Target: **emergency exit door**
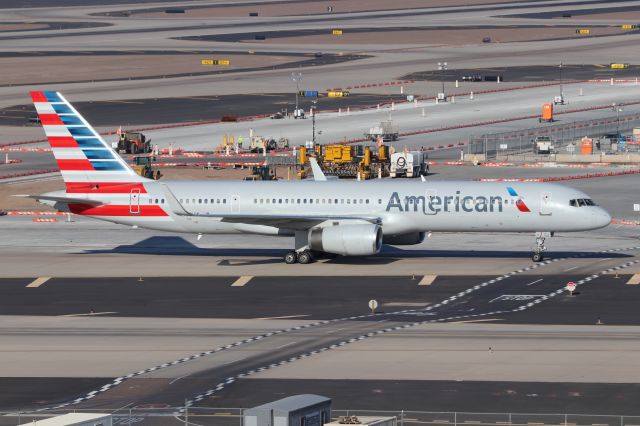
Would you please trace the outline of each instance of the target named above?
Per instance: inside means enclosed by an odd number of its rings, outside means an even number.
[[[133,214],[139,214],[140,212],[140,188],[132,188],[130,194],[130,213]]]

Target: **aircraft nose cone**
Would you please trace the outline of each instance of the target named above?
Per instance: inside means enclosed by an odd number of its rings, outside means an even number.
[[[611,215],[605,210],[601,208],[599,208],[597,213],[596,214],[597,227],[604,227],[610,224],[612,219]]]

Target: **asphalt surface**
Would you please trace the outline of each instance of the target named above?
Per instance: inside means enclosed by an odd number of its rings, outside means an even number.
[[[231,286],[240,277],[185,277],[145,278],[140,282],[139,277],[121,278],[53,278],[37,289],[26,287],[33,279],[0,279],[0,315],[84,315],[93,313],[109,316],[192,318],[298,318],[306,320],[329,319],[369,313],[368,300],[375,299],[379,304],[377,312],[398,321],[413,321],[433,314],[422,312],[424,308],[475,285],[486,277],[452,276],[438,277],[432,285],[417,285],[423,277],[400,276],[374,277],[254,277],[244,287]],[[547,300],[533,311],[507,312],[527,301],[533,301],[582,277],[573,275],[527,275],[510,277],[501,283],[474,292],[440,310],[444,316],[500,311],[501,323],[593,325],[600,321],[608,325],[640,325],[640,318],[636,313],[640,287],[626,284],[630,275],[604,275],[579,288],[572,296],[567,293]],[[629,256],[609,254],[618,263],[625,263]],[[402,315],[390,314],[404,309],[417,311]],[[511,300],[513,295],[526,295],[518,300]]]
[[[596,14],[603,14],[625,12],[634,12],[638,10],[638,6],[612,6],[610,7],[587,9],[573,9],[569,8],[560,11],[538,12],[509,15],[509,17],[541,19],[565,18],[565,15],[570,15],[569,17],[587,18],[591,15]],[[623,3],[618,1],[615,3]]]
[[[368,313],[367,303],[372,298],[377,299],[385,311],[385,303],[414,303],[421,302],[425,305],[447,297],[468,286],[467,279],[442,278],[432,286],[417,286],[417,281],[406,277],[350,277],[329,279],[318,277],[255,277],[245,287],[230,287],[238,277],[176,278],[145,278],[143,282],[137,282],[138,277],[116,278],[52,279],[36,290],[25,287],[31,280],[0,279],[0,315],[62,315],[95,312],[114,312],[113,316],[189,317],[212,318],[253,318],[294,316],[306,319],[323,319]]]
[[[525,82],[560,81],[560,71],[562,75],[562,79],[566,82],[583,80],[615,78],[615,79],[634,78],[638,76],[640,71],[640,65],[631,65],[624,69],[611,69],[609,63],[597,65],[563,64],[562,69],[557,66],[544,66],[540,65],[530,66],[498,67],[493,67],[478,69],[460,69],[441,71],[433,70],[416,72],[400,77],[403,79],[421,81],[436,81],[444,77],[446,82],[461,80],[463,76],[501,76],[501,81],[508,82],[520,81]]]
[[[385,282],[372,278],[352,279],[255,279],[244,287],[229,287],[231,279],[200,279],[200,286],[192,286],[192,279],[179,279],[170,287],[171,279],[139,282],[135,280],[52,280],[37,288],[25,288],[26,280],[4,280],[0,286],[3,313],[14,308],[22,314],[34,313],[36,307],[43,314],[76,313],[91,302],[101,309],[119,309],[122,314],[133,307],[140,316],[155,309],[157,314],[176,316],[187,313],[193,316],[208,306],[211,315],[242,316],[248,311],[257,316],[273,313],[310,316],[303,318],[312,320],[319,305],[323,318],[354,315],[358,317],[308,328],[290,330],[284,342],[293,341],[275,348],[265,348],[262,341],[255,343],[255,350],[238,359],[204,369],[177,380],[140,376],[82,403],[83,408],[117,407],[127,404],[147,406],[180,406],[186,396],[190,398],[236,375],[265,366],[276,365],[283,360],[293,360],[361,335],[408,324],[415,321],[448,322],[469,318],[501,319],[505,322],[549,323],[552,315],[561,323],[594,324],[598,314],[609,324],[617,319],[621,325],[639,324],[634,303],[637,286],[625,286],[629,276],[596,278],[578,287],[579,295],[542,297],[564,287],[567,281],[577,280],[582,276],[523,276],[516,274],[496,280],[482,277],[469,278],[445,277],[428,286],[421,286],[407,278],[392,278]],[[429,401],[413,396],[406,402],[399,394],[383,406],[407,409],[489,411],[497,410],[502,400],[494,395],[512,398],[514,392],[504,392],[513,385],[502,383],[468,385],[459,384],[441,397],[431,397]],[[540,399],[531,399],[529,392],[539,395],[551,394],[554,386],[547,384],[524,384],[514,394],[527,396],[513,403],[509,410],[529,411],[528,401],[538,404],[536,412],[558,410],[558,404],[583,412],[622,412],[629,414],[639,409],[631,402],[640,390],[638,386],[620,385],[613,394],[627,395],[623,399],[609,396],[599,406],[586,397],[575,407],[562,400],[575,394],[568,391],[547,395],[549,405],[540,404]],[[353,386],[362,388],[355,380],[343,387],[317,387],[306,382],[305,392],[340,394],[344,390],[347,397],[336,397],[342,407],[382,408],[377,402],[383,392],[353,392]],[[60,402],[80,394],[66,390],[59,395],[49,395],[46,403],[31,404],[32,396],[24,400],[14,399],[12,405],[3,405],[4,409],[47,405],[53,399]],[[222,404],[229,389],[238,392],[230,382],[227,387],[213,396],[216,405],[251,404],[247,401],[232,400]],[[373,297],[380,299],[382,312],[373,317],[366,316],[366,300]],[[256,401],[272,398],[274,389],[285,390],[267,385],[267,395],[251,392]],[[595,385],[587,392],[587,385],[580,385],[585,393],[597,395],[603,385]],[[417,303],[438,301],[447,300],[426,310]],[[389,390],[407,389],[402,383],[391,383]],[[532,306],[516,313],[508,313],[528,303]],[[230,291],[237,291],[232,300],[226,298]],[[396,302],[410,299],[409,307]],[[212,400],[207,398],[198,405],[212,404]],[[452,400],[450,392],[463,393]],[[609,397],[618,402],[609,405]],[[555,385],[555,390],[569,385]],[[456,297],[447,296],[462,290]],[[287,394],[295,391],[286,387]]]
[[[109,23],[93,22],[60,22],[54,21],[50,22],[42,21],[38,21],[37,24],[48,26],[45,28],[30,29],[32,28],[7,30],[2,26],[6,25],[29,24],[34,22],[14,22],[0,23],[0,32],[6,31],[17,32],[21,32],[55,30],[84,29],[110,26],[113,25]],[[0,5],[1,10],[6,2],[5,2]],[[27,2],[20,2],[20,4],[24,4]]]
[[[257,32],[252,32],[232,33],[177,37],[178,40],[191,40],[204,41],[227,42],[240,42],[245,41],[262,40],[255,37],[264,37],[264,39],[276,39],[281,38],[326,35],[327,29],[305,29],[303,30],[277,30]],[[421,26],[419,27],[388,27],[384,28],[376,27],[368,27],[350,28],[346,30],[349,33],[385,33],[403,31],[444,30],[461,29],[457,26]],[[505,26],[489,25],[483,25],[481,26],[465,26],[464,30],[483,29],[501,29]],[[538,29],[542,30],[550,26],[520,25],[518,28],[524,29]],[[553,28],[575,28],[575,25],[563,25],[551,26]],[[561,40],[585,36],[572,35],[571,37],[557,38]],[[592,27],[604,27],[601,25],[589,26]]]
[[[274,94],[265,94],[208,96],[176,98],[135,99],[119,101],[74,102],[74,106],[93,126],[127,126],[145,124],[159,124],[219,120],[226,116],[240,117],[276,113],[286,108],[290,114],[295,108],[295,93],[284,93]],[[347,97],[329,98],[324,92],[320,98],[299,97],[299,106],[308,112],[312,105],[312,100],[317,100],[318,110],[329,110],[353,108],[401,101],[406,100],[406,96],[396,95],[364,94],[352,94]],[[29,118],[36,115],[33,103],[13,106],[0,110],[3,125],[22,126],[29,124]],[[312,120],[307,120],[310,128]],[[321,93],[326,88],[320,88]]]
[[[57,378],[53,377],[31,378],[2,377],[0,381],[0,411],[8,408],[15,409],[42,404],[47,404],[60,399],[61,390],[66,395],[74,395],[85,394],[93,389],[103,385],[105,378]],[[17,423],[4,423],[0,414],[0,425],[9,424],[15,425]]]

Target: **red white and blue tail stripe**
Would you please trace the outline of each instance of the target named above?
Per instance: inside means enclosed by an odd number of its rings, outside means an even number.
[[[67,188],[67,192],[87,192],[85,187],[90,186],[117,187],[126,182],[142,182],[147,180],[134,172],[118,154],[112,149],[92,127],[59,92],[47,91],[33,91],[31,96]]]

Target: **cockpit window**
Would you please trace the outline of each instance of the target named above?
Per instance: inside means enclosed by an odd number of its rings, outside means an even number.
[[[591,199],[571,199],[569,202],[570,206],[574,207],[595,206],[596,206],[595,202]]]

